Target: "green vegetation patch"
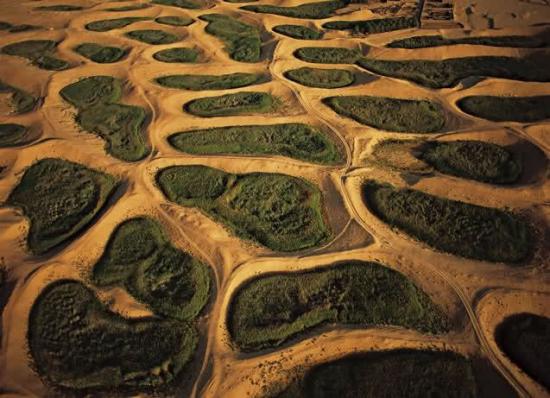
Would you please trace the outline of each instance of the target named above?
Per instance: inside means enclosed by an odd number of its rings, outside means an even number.
[[[487,56],[456,58],[435,61],[431,60],[412,60],[398,61],[363,58],[357,62],[362,67],[372,72],[382,75],[396,78],[409,80],[424,86],[432,88],[446,88],[455,86],[463,79],[474,76],[500,78],[524,81],[550,82],[550,68],[544,67],[550,62],[550,58],[546,55],[534,55],[526,58],[517,58],[502,56]]]
[[[93,269],[93,282],[99,286],[124,285],[135,298],[151,307],[155,313],[182,320],[190,320],[196,317],[205,305],[209,297],[210,283],[209,268],[186,253],[173,247],[157,221],[149,218],[133,218],[119,225],[110,238],[104,253]]]
[[[159,51],[154,54],[153,58],[158,61],[168,63],[192,63],[196,62],[200,54],[198,50],[191,48],[185,48],[172,48]]]
[[[528,313],[520,313],[505,318],[503,322],[498,325],[495,331],[495,338],[498,345],[507,356],[532,378],[542,385],[548,390],[550,390],[550,318]]]
[[[81,6],[69,5],[53,5],[51,6],[43,6],[35,7],[34,10],[43,11],[64,12],[80,11],[84,9],[85,8]]]
[[[351,118],[363,124],[389,131],[419,133],[433,133],[442,129],[445,124],[445,116],[442,107],[437,103],[426,100],[414,100],[367,96],[339,96],[323,98],[323,103],[340,115]]]
[[[229,116],[256,113],[266,113],[272,111],[275,106],[276,98],[267,93],[259,92],[237,92],[239,93],[229,94],[219,96],[200,98],[189,102],[184,105],[184,110],[194,115],[202,117]]]
[[[478,96],[470,96],[460,99],[457,103],[458,107],[465,112],[474,116],[497,122],[502,122],[509,121],[513,122],[530,123],[541,121],[546,119],[550,119],[550,95],[544,96],[520,97]]]
[[[367,34],[383,33],[397,30],[414,28],[418,27],[418,20],[414,17],[398,17],[394,18],[377,19],[357,21],[332,21],[322,24],[323,28],[334,30],[349,30],[354,33]]]
[[[59,159],[48,158],[39,161],[26,170],[20,182],[8,197],[7,205],[21,208],[24,214],[30,221],[30,229],[27,240],[30,250],[35,254],[42,254],[73,237],[90,223],[105,205],[109,197],[114,191],[117,182],[114,177],[78,164]]]
[[[54,57],[50,54],[54,53],[58,43],[50,40],[28,40],[7,45],[2,48],[2,53],[13,56],[16,56],[28,59],[34,65],[42,69],[55,71],[64,70],[70,67],[69,66],[68,62]]]
[[[21,114],[29,112],[33,110],[37,105],[38,99],[34,97],[28,93],[20,89],[4,83],[0,79],[0,94],[5,94],[3,93],[11,94],[11,104],[13,108],[17,114]]]
[[[188,324],[171,320],[147,319],[127,319],[107,309],[91,290],[80,282],[73,280],[59,280],[46,286],[34,303],[30,313],[28,335],[29,348],[37,371],[46,381],[54,385],[77,390],[94,390],[149,389],[173,382],[194,353],[198,339],[196,331]]]
[[[28,128],[22,125],[9,123],[7,124],[0,124],[0,147],[7,147],[23,145],[29,142],[28,133]]]
[[[77,123],[86,131],[96,134],[106,141],[106,151],[116,158],[126,161],[135,161],[143,159],[150,151],[146,137],[142,130],[146,116],[145,110],[141,107],[119,104],[122,93],[122,81],[109,76],[94,76],[85,78],[62,89],[60,93],[63,99],[77,108],[78,112],[76,119]]]
[[[280,155],[311,162],[323,164],[335,164],[343,162],[343,156],[335,141],[314,127],[298,123],[287,123],[284,124],[235,126],[212,128],[182,132],[171,135],[168,139],[171,145],[183,152],[195,154],[203,154],[207,155],[218,154],[273,155]]]
[[[160,77],[155,79],[156,83],[165,87],[197,91],[206,90],[218,90],[239,88],[265,82],[268,78],[264,74],[242,73],[232,73],[223,75],[195,75],[191,74],[179,75],[171,75]]]
[[[296,251],[316,246],[324,242],[332,235],[325,223],[323,212],[321,191],[316,186],[302,179],[280,174],[256,173],[237,175],[204,166],[175,166],[161,170],[157,175],[157,183],[167,198],[171,201],[183,206],[197,207],[211,217],[225,225],[239,237],[253,240],[273,250],[280,251]]]
[[[175,43],[179,40],[178,36],[161,30],[152,30],[148,29],[146,30],[137,30],[128,32],[124,35],[130,38],[136,40],[152,45],[167,44]]]
[[[324,1],[302,4],[297,6],[289,7],[285,7],[270,5],[249,5],[241,7],[241,9],[258,13],[263,13],[280,15],[293,18],[312,19],[320,19],[327,18],[333,15],[335,11],[348,5],[349,1],[339,0],[332,0],[328,1]]]
[[[155,4],[171,6],[187,9],[198,9],[202,8],[203,5],[201,1],[197,0],[152,0],[152,3]]]
[[[512,183],[518,180],[522,171],[522,165],[520,160],[504,147],[495,144],[478,141],[429,141],[422,144],[420,148],[420,153],[418,157],[442,173],[489,183],[502,184]]]
[[[132,5],[117,7],[104,9],[106,10],[103,11],[119,12],[123,12],[139,10],[145,9],[150,7],[150,5],[146,4],[134,4],[136,5]]]
[[[151,19],[147,17],[124,17],[126,18],[121,18],[95,21],[84,25],[87,30],[99,32],[104,32],[116,29],[120,29],[125,27],[136,22],[143,21]]]
[[[306,272],[279,274],[260,277],[249,282],[239,289],[232,300],[228,318],[228,327],[234,341],[242,350],[251,351],[276,347],[295,336],[325,323],[332,323],[366,325],[387,325],[403,327],[431,333],[447,332],[449,322],[447,317],[430,299],[427,295],[402,274],[376,263],[356,261],[349,261],[339,264]]]
[[[516,263],[525,259],[530,251],[531,232],[527,223],[518,216],[510,212],[498,209],[484,207],[437,197],[413,189],[398,189],[386,184],[380,184],[370,180],[363,186],[363,198],[369,208],[375,215],[388,224],[401,230],[436,249],[463,257],[486,261]]]
[[[294,52],[294,56],[299,59],[306,62],[315,63],[338,64],[352,64],[360,60],[361,54],[358,50],[345,48],[333,47],[303,47],[298,49]]]
[[[280,34],[296,39],[307,40],[318,40],[323,37],[323,33],[317,30],[301,25],[296,25],[284,24],[282,25],[277,25],[273,27],[273,31]]]
[[[175,26],[186,26],[191,25],[194,21],[193,19],[188,17],[174,16],[166,16],[162,17],[155,18],[155,22],[166,25]]]
[[[74,48],[74,51],[81,55],[97,63],[112,63],[120,61],[127,53],[127,51],[123,49],[117,47],[109,46],[104,46],[99,44],[93,43],[83,43]]]
[[[284,76],[289,79],[305,86],[320,88],[339,88],[348,86],[354,83],[355,79],[353,72],[342,69],[322,69],[318,68],[302,67],[285,72]]]
[[[415,36],[390,42],[387,46],[391,48],[404,48],[413,49],[464,44],[473,45],[480,45],[498,47],[527,48],[535,48],[544,46],[545,42],[538,37],[528,36],[498,36],[474,37],[452,38],[446,38],[440,35],[430,35],[426,36]]]
[[[220,39],[225,44],[225,50],[233,60],[241,62],[256,62],[260,61],[261,49],[261,39],[259,29],[254,26],[247,24],[223,14],[209,14],[198,17],[203,20],[209,23],[204,31]]]
[[[438,397],[461,398],[478,396],[478,390],[471,360],[451,351],[401,349],[397,350],[379,351],[356,354],[316,366],[307,372],[304,377],[277,397],[282,398],[303,398],[307,397],[326,398],[349,397],[406,397],[411,398]]]

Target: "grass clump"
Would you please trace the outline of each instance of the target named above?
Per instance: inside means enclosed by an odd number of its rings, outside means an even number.
[[[256,62],[260,61],[261,49],[261,39],[259,29],[254,26],[244,23],[234,18],[221,14],[209,14],[200,16],[201,20],[208,22],[208,24],[204,31],[218,38],[224,43],[226,51],[233,60],[241,62]]]
[[[334,323],[364,325],[386,325],[399,326],[431,333],[440,333],[448,330],[448,320],[444,313],[434,304],[426,294],[400,273],[374,262],[349,261],[328,267],[306,272],[265,276],[252,280],[239,289],[232,300],[228,318],[228,325],[233,340],[242,350],[251,351],[276,347],[297,335],[326,323]]]
[[[181,151],[186,153],[210,155],[215,154],[273,155],[280,155],[311,162],[323,164],[335,164],[343,162],[343,155],[334,141],[325,134],[313,127],[298,123],[288,123],[284,124],[235,126],[212,128],[182,132],[171,135],[168,139],[171,145]]]
[[[531,123],[540,121],[550,119],[550,95],[544,96],[520,97],[477,96],[470,96],[460,99],[457,103],[458,107],[463,111],[474,116],[497,122],[511,121],[512,122]]]
[[[495,331],[495,338],[497,343],[503,352],[517,365],[532,378],[548,390],[550,390],[550,318],[530,313],[519,313],[505,318],[503,322],[498,325]]]
[[[360,21],[332,21],[322,24],[323,28],[334,30],[349,30],[354,33],[367,34],[383,33],[397,30],[415,28],[419,26],[417,18],[411,17],[398,17],[394,18],[377,19]]]
[[[55,50],[58,44],[57,42],[49,40],[28,40],[7,45],[2,48],[2,53],[13,56],[16,56],[28,59],[34,65],[42,69],[54,71],[66,70],[69,66],[68,62],[57,58],[51,55]]]
[[[0,79],[0,94],[5,94],[3,93],[11,94],[11,104],[16,114],[21,114],[26,113],[32,111],[36,107],[38,103],[38,99],[34,97],[28,93],[18,88],[9,85],[4,83]]]
[[[7,147],[23,145],[29,143],[28,134],[28,128],[22,125],[9,123],[7,124],[0,124],[0,147]]]
[[[270,5],[249,5],[241,7],[241,9],[258,13],[263,13],[280,15],[288,17],[306,19],[320,19],[327,18],[333,15],[335,11],[348,5],[349,1],[337,0],[328,0],[330,1],[325,1],[303,4],[291,7],[285,7]]]
[[[179,39],[176,35],[160,30],[135,30],[135,31],[126,32],[125,36],[138,41],[153,45],[166,44],[176,43]]]
[[[187,26],[191,25],[194,21],[193,19],[188,17],[174,16],[166,16],[162,17],[155,18],[155,22],[166,25],[175,26]]]
[[[146,116],[145,110],[136,106],[125,105],[117,103],[120,99],[122,94],[122,81],[109,76],[92,76],[67,86],[60,91],[62,98],[77,108],[78,112],[76,119],[77,123],[86,131],[96,134],[106,141],[106,151],[116,158],[126,161],[135,161],[143,159],[150,151],[146,138],[142,130]]]
[[[305,40],[318,40],[323,37],[323,33],[319,31],[305,26],[299,25],[284,24],[282,25],[277,25],[273,27],[273,31],[280,34],[296,39]]]
[[[339,96],[323,98],[323,103],[340,115],[351,118],[365,125],[389,131],[419,133],[433,133],[442,129],[445,124],[445,116],[442,107],[437,103],[426,100],[414,100],[366,96]]]
[[[233,73],[222,75],[193,75],[189,74],[183,75],[171,75],[160,77],[155,79],[156,83],[162,86],[171,88],[191,90],[195,91],[208,90],[218,90],[238,88],[261,83],[266,82],[266,76],[262,74],[244,73]]]
[[[125,27],[136,22],[143,21],[151,19],[147,17],[124,17],[126,18],[121,18],[95,21],[84,25],[87,30],[99,32],[104,32],[116,29],[120,29]]]
[[[427,36],[416,36],[393,41],[386,46],[392,48],[402,48],[413,49],[464,44],[489,46],[498,47],[525,48],[535,48],[544,46],[545,42],[537,37],[527,36],[512,36],[474,37],[452,38],[446,38],[440,35],[431,35]]]
[[[184,252],[173,247],[163,231],[161,225],[153,219],[141,217],[128,220],[118,226],[110,238],[104,253],[93,269],[92,279],[97,286],[123,285],[135,298],[151,307],[155,313],[181,320],[190,320],[196,317],[208,301],[210,286],[210,276],[208,267]]]
[[[441,198],[415,190],[394,188],[390,185],[370,181],[363,186],[363,198],[370,210],[383,221],[438,250],[467,258],[493,262],[517,263],[525,259],[530,251],[531,232],[528,224],[518,216],[510,212]]]
[[[109,46],[103,46],[99,44],[93,43],[83,43],[74,48],[74,51],[84,57],[89,59],[94,62],[99,63],[114,63],[119,61],[128,53],[125,50],[117,47]]]
[[[399,397],[420,398],[427,397],[471,398],[479,395],[472,361],[454,352],[416,349],[397,349],[385,351],[375,351],[350,355],[340,359],[318,365],[306,372],[302,380],[297,381],[281,394],[277,395],[278,398],[303,398],[307,397],[326,398],[349,397]]]
[[[325,88],[339,88],[348,86],[354,83],[355,79],[353,72],[342,69],[326,69],[304,67],[286,71],[283,76],[293,81],[308,87]]]
[[[168,63],[193,63],[197,61],[200,54],[196,49],[181,47],[183,48],[171,48],[159,51],[154,54],[153,58],[158,61]]]
[[[198,9],[202,8],[202,2],[198,0],[152,0],[152,3],[155,4],[171,6],[187,9]]]
[[[298,49],[294,52],[294,56],[299,59],[306,62],[315,63],[338,64],[353,64],[361,57],[361,53],[357,50],[353,49],[334,47],[303,47]]]
[[[211,217],[225,225],[238,236],[247,239],[253,240],[273,250],[286,252],[306,249],[323,243],[332,235],[325,223],[323,212],[321,193],[317,187],[302,179],[280,174],[256,173],[237,175],[204,166],[175,166],[161,170],[157,175],[157,182],[166,197],[171,201],[183,206],[197,207]]]
[[[276,98],[267,93],[259,92],[237,92],[239,93],[229,94],[218,96],[201,98],[190,101],[184,105],[184,110],[191,114],[202,117],[229,116],[256,113],[266,113],[272,111],[275,106]]]
[[[74,163],[59,159],[48,158],[39,161],[26,170],[19,184],[11,193],[6,201],[7,205],[21,208],[24,214],[30,221],[30,228],[27,240],[29,249],[35,254],[39,255],[72,238],[89,224],[105,205],[108,199],[115,189],[116,181],[114,177]]]
[[[522,171],[521,161],[505,148],[495,144],[478,141],[429,141],[421,145],[420,152],[418,157],[442,173],[489,183],[500,184],[512,183],[518,180]]]
[[[50,283],[39,295],[32,307],[29,319],[28,339],[29,349],[37,371],[49,384],[73,390],[96,392],[101,391],[141,390],[164,386],[174,381],[194,353],[198,339],[196,331],[189,324],[171,320],[147,319],[128,319],[107,309],[90,288],[78,281],[65,279]]]
[[[50,6],[43,6],[35,7],[34,10],[42,11],[63,12],[67,12],[80,11],[84,9],[85,8],[81,6],[69,5],[54,5]]]
[[[463,79],[474,76],[500,78],[524,81],[550,82],[550,69],[545,67],[550,60],[546,55],[534,55],[526,58],[517,58],[502,56],[487,56],[456,58],[435,61],[429,60],[412,60],[398,61],[363,58],[357,62],[362,67],[372,72],[386,76],[409,80],[426,87],[439,89],[453,87]]]

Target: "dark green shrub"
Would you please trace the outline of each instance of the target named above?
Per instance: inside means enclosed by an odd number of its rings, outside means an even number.
[[[342,69],[326,69],[304,67],[296,69],[290,70],[284,73],[285,77],[293,81],[309,87],[326,88],[339,88],[348,86],[354,83],[355,79],[353,72]]]
[[[198,9],[202,8],[203,1],[199,0],[152,0],[152,3],[155,4],[171,6],[188,9]]]
[[[196,62],[200,54],[196,49],[188,48],[171,48],[163,50],[156,52],[153,56],[153,58],[158,61],[168,63],[191,63]]]
[[[104,32],[116,29],[120,29],[136,22],[143,21],[151,19],[147,17],[124,17],[126,18],[121,18],[95,21],[84,25],[87,30],[99,32]]]
[[[15,113],[20,114],[26,113],[32,111],[36,107],[38,103],[38,99],[34,97],[28,93],[18,88],[9,85],[4,83],[0,80],[0,94],[5,93],[11,94],[11,105],[13,106]]]
[[[319,31],[305,26],[299,25],[291,25],[288,24],[284,25],[277,25],[273,27],[273,31],[275,32],[292,38],[304,40],[317,40],[322,39],[323,33]]]
[[[335,11],[346,6],[350,2],[341,0],[328,0],[330,1],[325,1],[303,4],[291,7],[284,7],[269,5],[249,5],[241,7],[241,9],[258,13],[264,13],[280,15],[294,18],[313,19],[322,19],[327,18],[333,15]]]
[[[35,7],[34,10],[43,11],[65,12],[80,11],[84,9],[85,8],[81,6],[69,5],[53,5],[51,6],[43,6]]]
[[[103,46],[99,44],[93,43],[83,43],[74,48],[74,51],[83,56],[97,63],[112,63],[120,61],[127,53],[125,50],[117,47],[107,46]]]
[[[129,37],[129,38],[153,45],[166,44],[176,43],[179,39],[176,35],[160,30],[136,30],[125,33],[125,36]]]
[[[357,50],[353,49],[333,47],[303,47],[298,49],[294,52],[294,56],[299,59],[306,62],[316,63],[339,64],[353,64],[361,57],[361,53]]]
[[[220,96],[208,97],[196,99],[189,102],[184,105],[184,110],[191,114],[202,117],[228,116],[235,115],[257,113],[267,113],[274,109],[276,99],[267,93],[259,92],[240,92],[232,94],[228,94]]]
[[[539,38],[526,36],[490,36],[474,37],[452,38],[446,38],[440,35],[431,35],[427,36],[416,36],[393,41],[386,46],[392,48],[407,48],[412,49],[465,44],[472,45],[478,45],[498,47],[502,47],[535,48],[544,46],[545,42]]]
[[[2,48],[2,53],[9,55],[21,57],[30,60],[32,64],[42,69],[56,71],[67,69],[70,65],[66,61],[50,56],[55,50],[58,44],[57,42],[49,40],[28,40],[7,45]]]
[[[394,18],[377,19],[358,21],[333,21],[327,22],[322,25],[324,29],[339,30],[350,30],[355,33],[368,34],[381,33],[404,29],[416,28],[419,24],[417,18],[411,17],[398,17]]]
[[[458,107],[463,111],[474,116],[497,122],[502,122],[509,121],[513,122],[530,123],[541,121],[546,119],[550,119],[550,95],[544,96],[520,97],[477,96],[470,96],[460,99],[457,103]]]
[[[191,18],[178,16],[165,16],[163,17],[159,17],[155,19],[155,22],[166,25],[175,26],[186,26],[190,25],[195,21]]]
[[[10,124],[0,124],[0,147],[7,147],[23,145],[29,142],[28,133],[28,128],[22,125],[8,123]]]
[[[262,74],[244,73],[230,73],[232,74],[220,75],[172,75],[160,77],[155,79],[156,83],[165,87],[190,90],[198,91],[205,90],[218,90],[238,88],[261,83],[266,82],[266,76]]]

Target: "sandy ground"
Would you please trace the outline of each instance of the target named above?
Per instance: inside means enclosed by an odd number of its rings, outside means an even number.
[[[360,198],[360,183],[366,179],[376,179],[475,204],[523,211],[535,217],[544,229],[550,214],[550,186],[547,181],[547,157],[550,150],[550,124],[493,123],[463,114],[454,104],[462,97],[475,94],[518,95],[550,94],[550,84],[516,82],[502,79],[468,80],[451,89],[432,90],[404,81],[373,75],[352,65],[318,67],[340,67],[358,72],[358,82],[340,90],[306,88],[283,78],[284,70],[309,65],[291,56],[296,48],[307,45],[358,48],[372,56],[387,59],[438,59],[477,55],[525,55],[536,50],[461,45],[418,50],[390,49],[379,47],[395,39],[421,34],[478,35],[537,34],[550,22],[550,6],[543,1],[492,0],[455,0],[453,21],[433,21],[423,13],[422,28],[361,37],[342,32],[328,32],[323,41],[297,41],[271,32],[274,24],[297,23],[319,28],[324,21],[310,21],[238,11],[240,5],[214,1],[211,10],[188,10],[156,5],[143,10],[120,13],[101,11],[110,7],[128,5],[132,1],[0,1],[1,21],[39,25],[46,29],[12,34],[0,31],[0,46],[29,39],[62,40],[56,55],[71,62],[72,68],[55,74],[32,67],[26,60],[0,54],[0,79],[42,98],[41,107],[27,115],[12,115],[8,98],[0,96],[0,123],[19,123],[29,126],[36,140],[26,146],[0,150],[0,202],[5,200],[28,166],[45,157],[60,157],[111,173],[126,182],[97,222],[60,249],[40,257],[30,255],[24,244],[29,225],[18,210],[0,207],[0,259],[15,287],[3,311],[0,356],[0,393],[7,397],[46,396],[47,389],[31,368],[26,341],[28,315],[35,298],[49,282],[68,277],[87,281],[88,274],[104,249],[110,234],[121,221],[136,215],[150,215],[162,221],[174,244],[209,263],[215,273],[215,297],[201,317],[202,343],[192,366],[197,375],[183,390],[192,397],[255,397],[277,390],[312,365],[353,352],[406,347],[451,349],[488,360],[499,373],[485,373],[480,383],[487,396],[510,396],[512,387],[521,396],[550,396],[499,351],[492,336],[496,324],[508,314],[525,311],[549,315],[550,286],[548,237],[538,239],[536,253],[523,268],[467,260],[433,250],[382,223],[367,210]],[[242,283],[253,277],[272,272],[293,272],[347,259],[377,260],[407,275],[444,307],[454,321],[453,332],[443,336],[429,336],[395,328],[356,328],[328,325],[289,342],[279,349],[243,355],[231,346],[225,322],[229,300]],[[334,239],[325,246],[291,254],[277,253],[239,239],[197,210],[170,204],[154,185],[154,174],[159,168],[175,165],[202,164],[236,173],[277,172],[305,178],[321,187]],[[413,179],[391,168],[375,166],[368,162],[375,144],[386,138],[415,139],[427,137],[372,129],[337,115],[319,101],[325,96],[356,94],[429,99],[439,102],[446,110],[447,124],[441,133],[428,136],[437,140],[479,139],[512,147],[527,158],[529,173],[515,186],[497,187],[439,174]],[[277,123],[308,122],[335,136],[348,155],[345,166],[324,167],[282,157],[194,156],[180,153],[169,146],[165,138],[174,132],[216,126]],[[74,121],[75,110],[59,97],[60,88],[90,75],[112,75],[127,81],[122,102],[142,106],[149,112],[148,136],[153,151],[143,162],[126,163],[106,155],[103,141],[79,130]],[[271,81],[244,89],[268,92],[280,98],[280,106],[271,114],[201,119],[182,112],[182,104],[192,99],[243,90],[189,92],[159,87],[151,79],[174,73],[227,73],[247,71],[271,74]],[[87,32],[83,26],[90,21],[127,16],[197,16],[209,12],[221,12],[241,17],[245,21],[263,28],[263,62],[252,64],[235,63],[227,56],[218,40],[206,34],[202,20],[182,29],[145,21],[105,33]],[[89,41],[102,42],[131,49],[127,59],[112,65],[94,64],[70,50],[78,44]],[[128,317],[142,317],[151,313],[121,289],[99,290],[100,298],[114,311]],[[125,31],[152,28],[176,33],[182,41],[169,45],[151,46],[123,37]],[[165,64],[151,58],[158,50],[181,46],[197,48],[201,51],[199,64]],[[382,4],[352,5],[331,19],[364,19],[385,17]],[[79,4],[90,8],[74,13],[32,11],[38,5]],[[403,2],[394,15],[409,15],[416,7],[415,1]],[[273,1],[263,3],[291,6],[307,2],[301,0]],[[489,32],[489,23],[500,29]]]

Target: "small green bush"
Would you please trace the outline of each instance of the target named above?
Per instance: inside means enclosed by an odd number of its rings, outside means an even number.
[[[57,42],[49,40],[28,40],[7,45],[2,48],[2,53],[9,55],[21,57],[30,60],[32,64],[42,69],[54,71],[66,70],[70,65],[66,61],[56,58],[51,55],[55,50],[58,44]]]
[[[335,11],[341,8],[346,7],[349,1],[339,0],[328,0],[330,1],[325,1],[302,4],[297,6],[289,7],[284,7],[269,5],[249,5],[241,7],[241,9],[258,13],[264,13],[280,15],[294,18],[311,19],[322,19],[327,18],[333,15]]]
[[[192,63],[196,62],[200,54],[196,49],[190,48],[185,48],[171,48],[159,51],[154,54],[153,58],[158,61],[168,63]]]
[[[334,30],[350,30],[355,33],[368,34],[383,33],[397,30],[414,28],[418,27],[418,22],[417,18],[411,17],[397,17],[395,18],[376,19],[360,21],[332,21],[322,24],[323,28]]]
[[[159,17],[155,19],[155,22],[166,25],[175,26],[186,26],[190,25],[195,21],[191,18],[178,16],[165,16],[163,17]]]
[[[363,194],[364,201],[372,212],[383,221],[401,230],[436,249],[463,257],[493,262],[517,263],[525,259],[530,253],[532,236],[529,225],[518,216],[510,212],[441,198],[411,189],[400,189],[370,181],[364,185]]]
[[[212,128],[176,133],[167,138],[171,145],[183,152],[197,154],[234,154],[257,155],[280,155],[321,164],[335,164],[343,162],[343,155],[334,141],[322,132],[308,125],[296,123],[288,123],[286,124],[235,126]]]
[[[7,147],[23,145],[29,142],[28,135],[28,128],[22,125],[8,123],[10,124],[0,124],[0,147]]]
[[[353,49],[333,47],[303,47],[298,49],[294,52],[294,56],[302,61],[314,63],[339,64],[353,64],[361,57],[361,53],[357,50]]]
[[[30,230],[27,238],[28,246],[33,253],[39,255],[72,238],[87,226],[106,204],[108,199],[114,191],[116,184],[115,177],[90,169],[78,164],[59,159],[48,158],[39,161],[26,170],[20,182],[10,194],[5,204],[21,208],[24,214],[30,221]]]
[[[232,94],[228,94],[220,96],[208,97],[196,99],[189,102],[184,105],[184,110],[191,114],[202,117],[230,116],[235,115],[259,113],[267,113],[274,109],[276,99],[267,93],[259,92],[240,92]]]
[[[280,251],[292,251],[301,250],[322,244],[332,235],[325,223],[321,193],[317,187],[302,179],[280,174],[257,173],[238,175],[226,173],[220,170],[202,166],[175,166],[160,170],[156,177],[157,183],[166,197],[171,201],[183,206],[197,207],[209,216],[225,225],[239,237],[253,240],[273,250]]]
[[[126,18],[121,18],[95,21],[84,25],[87,30],[99,32],[104,32],[116,29],[120,29],[134,23],[141,21],[149,20],[151,18],[145,17],[124,17]]]
[[[97,63],[114,63],[119,61],[128,53],[125,50],[117,47],[107,46],[103,46],[99,44],[93,43],[83,43],[74,48],[75,52]]]
[[[178,36],[161,30],[136,30],[125,33],[125,36],[129,37],[129,38],[153,45],[166,44],[170,44],[179,41]]]
[[[218,90],[238,88],[265,82],[267,77],[263,74],[243,73],[233,73],[222,75],[172,75],[160,77],[155,79],[156,83],[165,87],[197,91],[206,90]]]
[[[307,40],[318,40],[323,37],[323,33],[319,31],[305,26],[299,25],[293,25],[288,24],[284,25],[277,25],[273,27],[273,31],[280,34],[296,39]]]
[[[512,122],[531,123],[550,119],[550,95],[544,96],[520,97],[477,96],[470,96],[460,99],[457,103],[458,107],[463,111],[474,116],[497,122],[511,121]]]
[[[11,103],[14,109],[15,113],[20,114],[26,113],[32,111],[36,107],[38,103],[38,99],[34,97],[28,93],[18,88],[9,85],[5,83],[0,80],[0,94],[6,93],[11,94]]]
[[[380,129],[398,132],[433,133],[442,129],[445,124],[445,116],[442,107],[437,103],[426,100],[413,100],[366,96],[339,96],[323,98],[323,103],[339,114],[354,119],[360,123]]]
[[[527,36],[494,36],[451,38],[446,38],[440,35],[430,35],[428,36],[416,36],[393,41],[386,46],[392,48],[404,48],[413,49],[464,44],[471,45],[478,45],[498,47],[525,48],[535,48],[544,46],[545,42],[539,38]]]
[[[348,86],[354,83],[355,79],[353,72],[342,69],[326,69],[303,67],[296,69],[290,70],[284,73],[285,77],[304,86],[320,88],[339,88]]]

